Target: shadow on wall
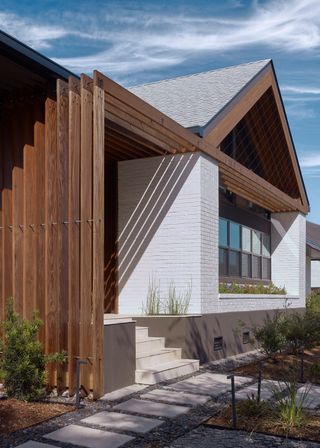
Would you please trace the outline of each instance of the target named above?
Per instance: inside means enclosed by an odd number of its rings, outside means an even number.
[[[292,225],[293,225],[296,218],[296,213],[289,212],[287,213],[273,213],[272,228],[272,255],[282,240],[288,232]],[[281,221],[277,220],[277,215],[281,216]]]
[[[151,180],[143,193],[134,210],[120,234],[117,242],[118,246],[118,287],[120,293],[162,222],[194,167],[199,157],[199,153],[192,153],[183,155],[167,156],[159,159],[159,163],[154,169],[154,173]]]

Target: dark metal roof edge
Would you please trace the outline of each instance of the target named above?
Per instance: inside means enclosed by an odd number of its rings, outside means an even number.
[[[224,106],[208,121],[205,125],[200,127],[201,129],[201,135],[204,137],[208,135],[212,130],[216,124],[216,120],[220,119],[227,114],[232,107],[234,102],[239,100],[252,86],[264,73],[268,68],[272,61],[270,58],[263,67],[243,86]]]
[[[55,62],[51,59],[43,55],[30,47],[17,39],[11,36],[2,30],[0,30],[0,42],[12,50],[22,55],[26,58],[38,64],[50,72],[56,77],[60,77],[66,79],[70,76],[74,76],[78,78],[78,76],[73,73],[62,66]]]
[[[320,251],[320,245],[316,242],[312,240],[307,238],[306,241],[307,245],[308,245],[313,248]]]
[[[299,172],[303,187],[306,199],[307,200],[308,210],[310,213],[310,204],[305,184],[301,169],[296,150],[293,138],[289,124],[287,115],[283,100],[276,73],[273,62],[271,59],[271,64],[273,72],[280,99],[286,122],[287,127],[288,129],[291,142],[295,157]]]

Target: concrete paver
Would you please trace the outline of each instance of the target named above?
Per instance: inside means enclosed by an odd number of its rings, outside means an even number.
[[[15,447],[18,448],[54,448],[54,445],[43,443],[31,440],[17,446]]]
[[[176,417],[182,414],[186,413],[191,409],[188,407],[180,406],[154,402],[143,400],[133,399],[128,400],[113,407],[113,409],[117,409],[126,412],[131,412],[141,414],[172,418]]]
[[[186,405],[195,406],[203,404],[210,400],[211,398],[210,396],[200,395],[184,392],[175,391],[164,389],[156,389],[141,395],[141,399],[148,399],[156,401],[160,401],[182,405]]]
[[[165,388],[183,391],[198,394],[210,395],[212,397],[216,397],[231,390],[231,386],[230,379],[226,379],[228,375],[209,373],[205,373],[195,377],[172,384]],[[252,381],[252,378],[242,377],[235,377],[235,385],[240,386],[249,382]]]
[[[270,400],[273,396],[275,392],[283,392],[287,389],[285,383],[280,383],[276,381],[268,380],[263,380],[261,386],[261,400]],[[236,399],[243,400],[248,398],[257,397],[258,383],[254,384],[246,387],[236,392]]]
[[[159,420],[144,417],[113,412],[103,411],[80,421],[85,423],[110,428],[121,431],[122,430],[126,431],[130,431],[144,434],[161,425],[164,422]]]
[[[44,437],[60,442],[83,446],[89,448],[117,448],[135,438],[129,436],[95,429],[85,427],[76,425],[69,425],[48,434]]]

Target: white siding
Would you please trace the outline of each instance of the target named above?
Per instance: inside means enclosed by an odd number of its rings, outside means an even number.
[[[320,288],[320,261],[317,261],[315,260],[311,262],[311,287],[314,288]]]
[[[179,293],[187,290],[188,284],[192,284],[192,295],[189,313],[212,312],[216,305],[218,293],[218,247],[217,242],[218,230],[218,167],[213,160],[198,153],[143,159],[120,162],[118,168],[118,192],[119,202],[118,206],[119,254],[119,312],[123,314],[134,314],[141,313],[143,304],[146,300],[149,282],[153,280],[160,284],[161,296],[166,296],[170,282],[174,283]]]

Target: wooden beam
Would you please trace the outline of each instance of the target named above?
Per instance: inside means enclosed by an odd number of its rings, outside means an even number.
[[[69,359],[68,370],[68,380],[69,392],[72,396],[76,391],[76,357],[79,356],[79,329],[80,307],[80,148],[81,142],[80,138],[81,126],[81,112],[80,81],[73,77],[69,77],[69,163],[68,172],[69,190],[68,235],[69,245],[68,249],[69,253],[69,264],[68,268],[69,278],[69,283],[68,300],[69,304],[68,329],[68,355]]]
[[[96,399],[104,393],[104,355],[103,351],[104,347],[104,250],[104,160],[105,134],[104,91],[103,80],[97,72],[94,72],[93,103],[93,333],[94,337],[93,350],[93,394]]]
[[[46,307],[45,332],[45,350],[47,354],[59,351],[59,312],[58,289],[58,235],[57,224],[58,220],[57,185],[57,102],[48,98],[45,103],[45,200],[44,204],[46,229],[45,238],[45,301]],[[55,365],[49,365],[48,370],[48,380],[50,385],[56,385]]]
[[[69,129],[69,107],[68,84],[58,78],[57,83],[57,191],[58,223],[57,227],[58,233],[58,275],[59,319],[59,351],[63,350],[68,351],[68,323],[69,319],[68,298],[68,223],[69,216],[68,199],[69,150],[69,141],[68,137]],[[57,381],[59,390],[64,390],[66,386],[67,382],[66,374],[67,370],[67,364],[61,364],[58,366]]]
[[[81,201],[80,208],[81,223],[80,274],[80,358],[85,358],[92,357],[93,347],[92,316],[92,233],[93,224],[92,222],[93,162],[93,81],[85,75],[81,75],[81,133],[80,176],[81,180],[80,187],[80,197]],[[82,368],[82,385],[88,394],[91,387],[91,372],[92,370],[90,365],[84,365]]]

